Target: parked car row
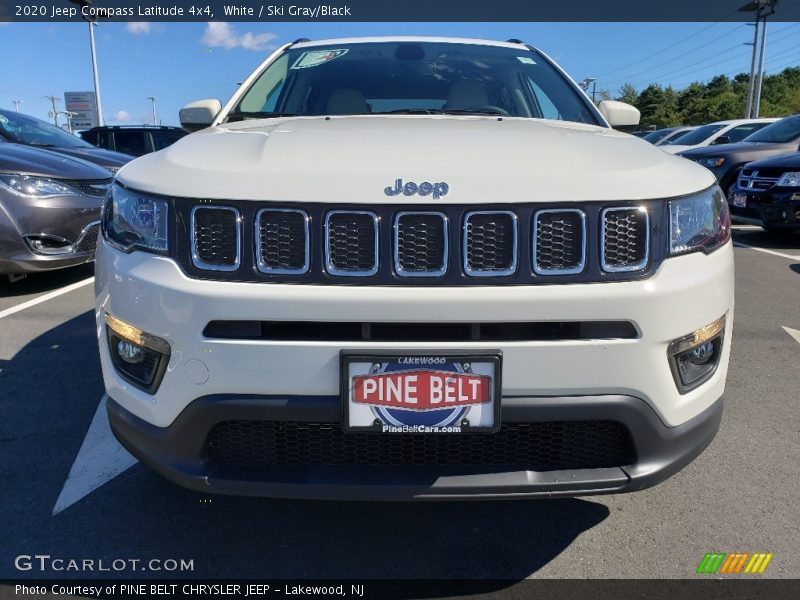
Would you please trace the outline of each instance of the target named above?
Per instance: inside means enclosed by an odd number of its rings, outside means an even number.
[[[800,114],[781,119],[775,118],[745,119],[720,121],[697,127],[673,127],[658,129],[641,137],[668,152],[691,160],[709,169],[727,195],[732,214],[759,219],[766,230],[800,229]]]
[[[187,133],[176,127],[98,127],[82,132],[80,137],[68,133],[52,124],[18,112],[0,109],[0,276],[8,276],[13,280],[27,273],[71,266],[93,260],[102,203],[117,171],[137,156],[164,148]]]

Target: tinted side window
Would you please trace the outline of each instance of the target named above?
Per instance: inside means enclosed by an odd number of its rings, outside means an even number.
[[[114,131],[115,141],[115,147],[116,151],[135,155],[140,155],[146,153],[145,140],[145,136],[143,132],[127,131]]]
[[[741,141],[751,134],[767,125],[767,123],[752,123],[735,127],[727,132],[727,135],[731,143],[735,143]]]
[[[84,140],[92,144],[97,145],[98,139],[98,132],[94,131],[83,131],[80,135]]]
[[[97,145],[102,148],[113,149],[112,141],[111,137],[111,133],[107,131],[101,131],[98,135],[98,140],[96,144]]]
[[[154,152],[167,147],[175,142],[183,136],[180,132],[166,131],[151,131]]]

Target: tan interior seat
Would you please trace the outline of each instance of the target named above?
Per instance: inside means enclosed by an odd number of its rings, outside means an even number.
[[[334,115],[361,114],[371,113],[371,111],[363,93],[356,89],[350,88],[341,88],[333,91],[328,98],[326,108],[326,113]]]
[[[454,82],[450,87],[448,94],[448,98],[444,108],[460,110],[490,105],[487,87],[483,83],[473,80],[462,79]]]

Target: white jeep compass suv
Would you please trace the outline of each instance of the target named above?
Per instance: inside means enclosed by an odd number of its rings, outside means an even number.
[[[637,110],[613,101],[594,104],[548,56],[524,43],[432,38],[370,38],[296,42],[280,48],[249,77],[225,106],[205,99],[181,110],[184,126],[202,130],[122,168],[105,205],[96,263],[97,329],[111,425],[121,443],[146,464],[180,485],[207,492],[293,497],[374,499],[561,496],[633,491],[657,484],[689,463],[710,443],[719,426],[730,347],[734,289],[728,206],[710,171],[610,127],[637,123]]]

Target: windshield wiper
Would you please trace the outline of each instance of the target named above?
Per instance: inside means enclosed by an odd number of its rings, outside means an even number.
[[[230,112],[226,117],[227,121],[232,118],[243,119],[261,119],[270,118],[293,117],[303,116],[295,113],[257,112],[237,112]]]
[[[35,142],[31,142],[28,144],[32,146],[43,147],[56,147],[56,145],[54,144]]]
[[[450,109],[418,108],[416,109],[399,109],[395,110],[378,112],[372,114],[398,114],[421,115],[480,115],[505,116],[503,112],[486,108],[468,109]]]

